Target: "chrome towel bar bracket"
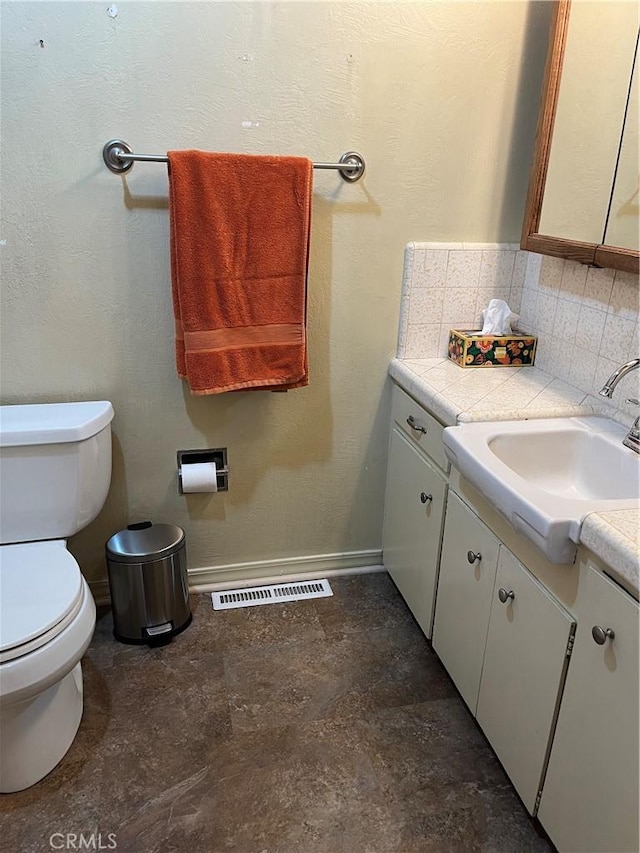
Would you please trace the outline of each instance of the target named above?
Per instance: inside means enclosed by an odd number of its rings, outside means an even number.
[[[168,162],[168,156],[161,155],[134,154],[131,147],[124,141],[117,139],[109,140],[104,146],[102,153],[104,162],[108,169],[116,174],[124,174],[132,168],[135,161],[150,162]],[[361,179],[365,171],[365,161],[359,153],[351,151],[343,154],[338,163],[313,163],[313,169],[322,169],[337,170],[345,181],[353,183]]]

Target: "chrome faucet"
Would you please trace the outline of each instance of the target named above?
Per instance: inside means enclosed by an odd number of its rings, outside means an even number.
[[[609,377],[598,394],[611,399],[613,395],[613,391],[620,380],[632,370],[638,368],[640,365],[640,358],[636,358],[622,365]]]
[[[619,381],[631,371],[640,367],[640,357],[625,363],[618,368],[607,380],[602,388],[599,392],[600,395],[608,398],[612,398],[614,390]],[[640,453],[640,415],[635,420],[633,425],[623,441],[623,444],[638,453]],[[632,403],[636,405],[640,405],[640,400],[633,398],[628,398],[626,402]]]

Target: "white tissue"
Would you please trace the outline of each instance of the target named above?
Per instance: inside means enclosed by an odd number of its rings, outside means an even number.
[[[197,463],[183,464],[181,469],[182,485],[182,489],[184,494],[197,493],[209,493],[218,491],[217,480],[217,472],[215,462],[206,462],[204,463]]]
[[[513,313],[507,303],[500,299],[491,299],[487,308],[483,309],[483,327],[481,333],[483,335],[508,335],[512,333],[512,325],[519,319],[519,315]]]

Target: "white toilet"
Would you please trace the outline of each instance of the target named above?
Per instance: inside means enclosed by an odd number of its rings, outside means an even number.
[[[0,792],[7,793],[25,789],[46,776],[66,754],[78,730],[83,708],[81,660],[95,629],[95,604],[75,559],[66,548],[66,538],[81,530],[97,516],[107,496],[111,475],[111,402],[0,406]]]

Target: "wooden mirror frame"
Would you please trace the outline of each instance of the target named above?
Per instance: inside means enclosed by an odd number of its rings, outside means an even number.
[[[557,0],[551,24],[549,50],[546,63],[542,94],[541,108],[537,126],[533,164],[531,169],[520,248],[533,252],[564,258],[586,264],[636,273],[640,272],[640,252],[629,249],[602,244],[588,243],[540,234],[539,227],[545,187],[564,56],[571,4],[571,0]]]

